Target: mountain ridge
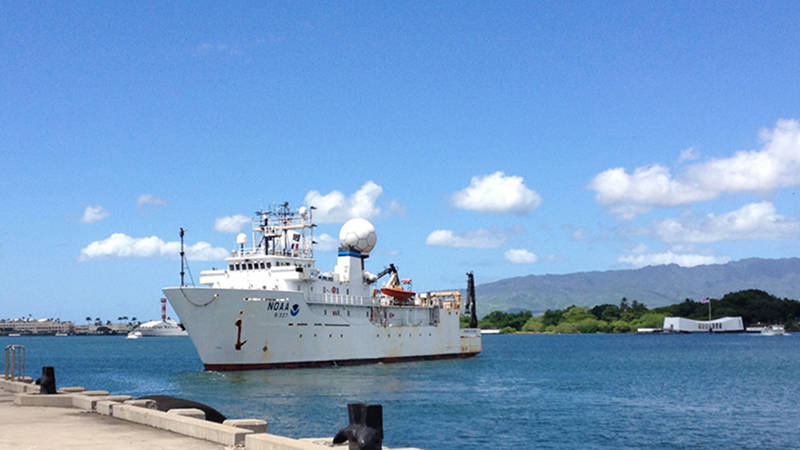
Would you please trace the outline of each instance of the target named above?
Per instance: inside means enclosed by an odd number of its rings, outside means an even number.
[[[800,257],[775,259],[748,258],[727,263],[685,267],[674,264],[644,267],[637,269],[621,269],[602,271],[579,272],[566,274],[525,275],[477,285],[476,290],[478,313],[482,316],[493,310],[506,311],[529,310],[537,314],[548,309],[561,309],[570,305],[589,306],[606,303],[618,304],[624,296],[630,301],[637,300],[651,308],[664,306],[682,301],[687,298],[698,300],[704,297],[719,298],[727,293],[748,289],[760,289],[778,297],[800,298]]]

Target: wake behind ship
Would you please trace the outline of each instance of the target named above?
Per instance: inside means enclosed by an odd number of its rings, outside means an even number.
[[[252,233],[252,246],[247,247],[247,236],[243,232],[236,237],[238,246],[226,260],[226,269],[202,271],[199,281],[200,287],[183,286],[164,288],[164,293],[186,329],[206,369],[213,370],[238,370],[343,365],[474,356],[481,351],[481,335],[478,329],[460,329],[461,296],[459,291],[416,293],[405,287],[393,264],[376,275],[365,270],[364,263],[377,242],[377,235],[372,224],[364,219],[351,219],[342,226],[337,264],[332,272],[322,272],[314,266],[312,209],[303,207],[294,212],[285,204],[275,211],[257,214]],[[388,275],[389,279],[382,287],[374,288],[380,278]]]

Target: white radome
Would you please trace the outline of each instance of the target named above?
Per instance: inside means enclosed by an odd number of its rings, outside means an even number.
[[[377,241],[377,234],[373,225],[367,220],[360,218],[355,218],[347,221],[340,230],[339,237],[341,247],[348,248],[357,251],[363,254],[369,254],[375,246]]]

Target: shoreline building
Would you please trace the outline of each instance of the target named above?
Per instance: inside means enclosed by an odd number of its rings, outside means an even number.
[[[0,321],[0,335],[18,334],[25,335],[53,335],[58,333],[63,334],[67,334],[74,333],[75,329],[74,323],[67,321],[61,321],[46,319],[11,319],[13,320]]]
[[[744,332],[745,330],[741,317],[724,317],[709,321],[699,321],[678,317],[665,317],[663,328],[663,332],[690,333],[715,333]]]

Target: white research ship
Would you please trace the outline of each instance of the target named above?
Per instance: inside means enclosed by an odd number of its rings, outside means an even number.
[[[371,223],[363,219],[351,219],[342,226],[337,264],[332,272],[322,272],[314,266],[312,209],[302,207],[295,212],[284,204],[272,212],[257,212],[252,235],[252,247],[247,247],[247,237],[243,232],[236,237],[238,246],[226,260],[227,268],[202,271],[199,281],[201,287],[180,286],[164,288],[164,293],[186,329],[206,369],[211,370],[240,370],[345,365],[432,359],[470,357],[481,352],[481,335],[478,329],[460,329],[461,297],[459,291],[416,293],[403,288],[393,264],[377,275],[364,271],[364,262],[378,239]],[[373,288],[378,279],[391,273],[389,281],[380,288]]]

